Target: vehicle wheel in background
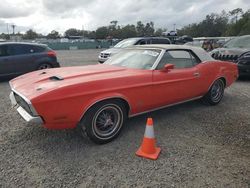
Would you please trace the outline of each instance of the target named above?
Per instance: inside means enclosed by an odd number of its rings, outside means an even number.
[[[215,81],[208,92],[202,99],[203,102],[210,105],[214,105],[218,104],[221,100],[223,98],[225,85],[222,79],[219,79]]]
[[[117,137],[118,136],[127,117],[126,109],[124,104],[121,101],[117,100],[109,100],[98,103],[90,108],[84,116],[79,125],[81,133],[85,134],[94,142],[98,144],[103,144],[111,141]]]
[[[39,65],[37,69],[38,70],[45,69],[52,68],[52,65],[48,63],[43,63]]]

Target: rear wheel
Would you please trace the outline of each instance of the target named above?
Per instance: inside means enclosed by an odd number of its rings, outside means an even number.
[[[51,68],[52,68],[52,65],[48,63],[43,63],[39,65],[37,69],[38,70],[46,69]]]
[[[206,95],[202,98],[203,102],[205,102],[207,104],[214,105],[218,104],[221,100],[223,98],[225,85],[222,79],[219,79],[215,81]]]
[[[92,141],[98,144],[103,144],[111,141],[116,138],[119,134],[122,128],[124,122],[127,116],[125,107],[123,103],[117,100],[109,100],[107,101],[101,102],[97,104],[90,108],[84,116],[80,123],[80,128],[82,133],[86,134]]]

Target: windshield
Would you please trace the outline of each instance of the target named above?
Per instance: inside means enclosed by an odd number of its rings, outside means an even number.
[[[131,39],[126,39],[121,41],[114,46],[116,48],[123,48],[131,46],[135,44],[138,40],[138,39],[133,38]]]
[[[224,45],[225,48],[246,48],[250,49],[250,36],[246,36],[242,37],[238,37],[233,39],[229,41],[225,44]]]
[[[160,50],[146,49],[140,49],[136,50],[124,50],[121,52],[113,56],[104,63],[106,64],[125,67],[129,68],[140,69],[147,69],[147,70],[151,69],[159,55],[161,51]]]

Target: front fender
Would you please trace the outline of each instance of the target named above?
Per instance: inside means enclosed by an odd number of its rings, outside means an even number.
[[[132,111],[133,106],[131,105],[131,101],[125,96],[123,94],[117,93],[104,93],[106,94],[99,95],[88,101],[88,103],[84,105],[83,110],[83,112],[80,118],[79,117],[79,121],[80,121],[87,111],[94,105],[102,101],[109,99],[121,99],[125,101],[126,101],[129,106],[129,114],[131,110]]]

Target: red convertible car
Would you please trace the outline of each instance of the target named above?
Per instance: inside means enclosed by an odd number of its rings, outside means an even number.
[[[120,132],[126,118],[172,105],[200,98],[208,104],[215,105],[219,103],[223,97],[224,89],[232,84],[238,78],[238,70],[236,64],[214,60],[204,49],[182,45],[145,45],[131,48],[113,56],[103,64],[89,65],[88,66],[59,68],[37,71],[26,74],[9,81],[12,90],[10,97],[12,103],[20,114],[26,121],[41,124],[50,129],[80,128],[81,132],[85,132],[91,140],[99,144],[108,142],[117,137]]]

